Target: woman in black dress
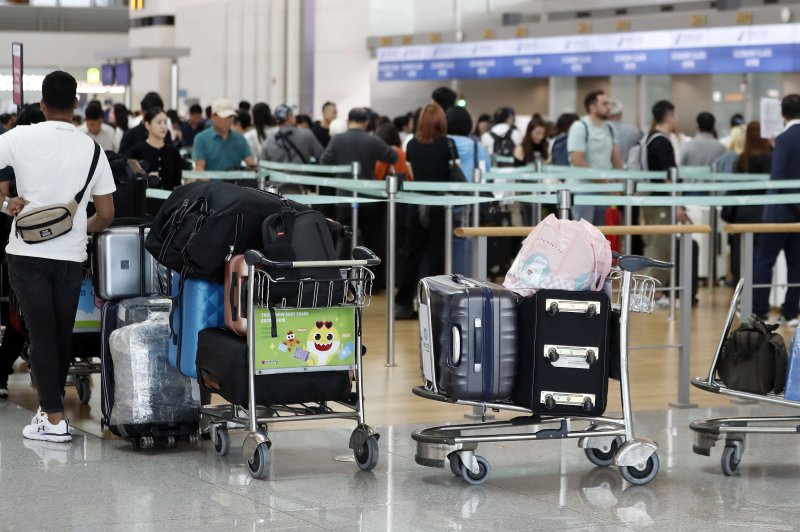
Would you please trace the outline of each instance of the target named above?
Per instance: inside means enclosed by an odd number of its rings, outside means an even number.
[[[144,114],[143,122],[148,132],[148,139],[134,146],[129,153],[128,158],[140,161],[143,167],[150,175],[154,175],[160,178],[159,188],[171,190],[181,185],[182,173],[184,166],[184,161],[176,147],[165,142],[168,130],[167,114],[162,108],[152,108]]]

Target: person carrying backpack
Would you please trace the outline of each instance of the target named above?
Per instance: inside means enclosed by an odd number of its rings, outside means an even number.
[[[489,155],[497,155],[505,157],[513,157],[515,148],[522,143],[524,136],[522,132],[514,126],[515,117],[515,113],[513,109],[509,107],[501,107],[494,113],[494,125],[485,133],[481,136],[481,142]]]
[[[559,133],[554,137],[551,149],[551,164],[561,166],[570,166],[569,153],[567,147],[568,135],[571,125],[580,119],[579,115],[572,113],[564,113],[557,118],[556,127]]]

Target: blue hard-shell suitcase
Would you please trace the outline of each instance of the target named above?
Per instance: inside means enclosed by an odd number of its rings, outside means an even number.
[[[169,343],[169,363],[187,377],[197,379],[196,358],[199,332],[204,329],[224,326],[224,284],[183,277],[173,271],[171,285],[171,294],[173,298],[173,311],[170,318],[172,337]]]
[[[789,356],[785,389],[784,394],[785,399],[795,401],[800,401],[800,329],[797,329],[794,335],[789,352]]]

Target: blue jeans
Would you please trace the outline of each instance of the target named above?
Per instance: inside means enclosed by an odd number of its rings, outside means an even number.
[[[774,234],[765,233],[759,236],[758,246],[755,259],[754,284],[771,284],[774,265],[781,250],[783,250],[786,257],[789,284],[800,283],[800,234],[792,234],[788,233]],[[787,291],[782,309],[783,316],[788,319],[796,318],[798,314],[798,306],[800,302],[800,287],[789,287]],[[769,288],[759,288],[753,290],[753,312],[761,317],[769,312]]]
[[[63,412],[63,394],[70,364],[73,358],[72,347],[72,336],[82,281],[82,263],[9,255],[8,259],[10,284],[17,296],[30,338],[30,355],[31,369],[36,380],[41,409],[47,413]]]

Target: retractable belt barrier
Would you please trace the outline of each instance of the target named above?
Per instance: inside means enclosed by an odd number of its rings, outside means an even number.
[[[385,202],[387,206],[387,248],[386,252],[387,286],[393,286],[396,259],[394,237],[396,224],[395,209],[397,204],[444,207],[446,211],[445,271],[450,273],[452,262],[453,208],[493,202],[532,204],[534,211],[533,221],[538,223],[541,204],[556,204],[560,194],[569,195],[572,204],[624,208],[626,220],[630,221],[633,207],[671,207],[671,226],[601,227],[606,234],[625,236],[626,250],[630,252],[630,235],[665,234],[679,237],[682,263],[691,257],[691,235],[715,232],[717,207],[800,203],[800,179],[772,182],[767,174],[716,174],[708,167],[681,168],[679,172],[633,172],[618,170],[599,171],[583,168],[544,166],[539,173],[535,167],[505,168],[486,173],[476,172],[476,182],[465,183],[413,181],[400,182],[396,176],[388,176],[386,181],[360,180],[357,163],[351,166],[324,166],[261,162],[261,171],[205,172],[183,172],[186,180],[229,180],[256,179],[263,189],[270,182],[333,188],[349,195],[287,194],[287,198],[310,205],[351,204],[356,236],[358,204]],[[454,235],[484,240],[484,245],[474,246],[473,275],[480,276],[482,263],[485,278],[485,236],[526,236],[531,228],[462,228],[455,231]],[[681,376],[677,406],[688,406],[688,365],[690,330],[684,334],[691,311],[681,309],[681,344],[673,346],[681,348]],[[713,223],[709,225],[674,226],[676,209],[683,206],[711,207]],[[394,292],[387,289],[387,366],[394,366]],[[686,291],[691,282],[690,263],[682,269],[680,287],[664,289]],[[170,195],[168,191],[148,190],[146,196],[164,200]],[[764,190],[770,193],[740,196],[714,194]],[[649,183],[648,180],[665,180],[668,176],[678,183]],[[747,279],[752,286],[752,265],[745,270]],[[684,192],[702,192],[710,195],[678,196]],[[470,232],[476,230],[488,232],[484,237]],[[740,230],[747,246],[748,233]],[[620,182],[590,182],[615,179]],[[710,260],[717,256],[712,246]],[[670,320],[675,311],[673,298]],[[677,251],[673,243],[673,261]],[[352,177],[329,177],[344,174]],[[793,190],[789,193],[778,193],[783,190]],[[308,172],[324,175],[309,176]],[[666,195],[636,195],[659,193]],[[477,210],[473,209],[473,224]],[[752,247],[752,233],[748,235]]]

